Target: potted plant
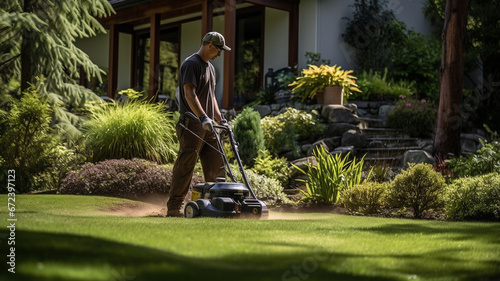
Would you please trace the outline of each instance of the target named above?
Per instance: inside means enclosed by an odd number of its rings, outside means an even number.
[[[340,66],[335,65],[333,66],[323,65],[317,66],[313,65],[309,65],[309,68],[302,70],[302,76],[299,77],[292,83],[290,85],[294,94],[302,98],[302,102],[308,98],[312,98],[316,96],[319,104],[344,104],[343,99],[347,100],[347,98],[353,91],[357,92],[361,92],[358,87],[355,81],[356,77],[352,76],[351,74],[354,70],[342,70]]]

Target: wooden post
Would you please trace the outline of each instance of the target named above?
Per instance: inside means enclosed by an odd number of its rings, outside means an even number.
[[[109,49],[108,68],[108,72],[107,76],[108,80],[107,94],[111,99],[115,99],[115,93],[117,89],[118,64],[119,39],[119,30],[117,24],[113,24],[110,26],[109,37]]]
[[[227,109],[233,106],[234,102],[234,93],[235,71],[235,64],[236,26],[236,0],[225,0],[225,33],[224,35],[226,43],[233,51],[224,51],[224,65],[223,80],[224,78],[223,92],[222,107]]]
[[[211,0],[204,0],[202,4],[202,37],[207,33],[213,30],[213,1]]]
[[[294,70],[298,65],[298,52],[299,40],[298,36],[299,32],[299,3],[294,1],[292,9],[289,13],[289,52],[288,65]]]
[[[160,14],[155,14],[151,16],[150,35],[150,48],[149,74],[148,101],[154,101],[159,88],[160,79],[159,78],[159,59],[160,37]]]

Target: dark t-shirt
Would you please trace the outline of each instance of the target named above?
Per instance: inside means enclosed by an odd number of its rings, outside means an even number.
[[[195,85],[195,92],[199,100],[201,105],[208,117],[212,119],[214,118],[215,105],[213,101],[215,100],[215,91],[216,79],[214,66],[209,62],[205,62],[198,54],[193,54],[184,61],[180,68],[179,83],[179,94],[180,92],[179,110],[182,115],[186,112],[193,112],[186,101],[183,84],[190,83]]]

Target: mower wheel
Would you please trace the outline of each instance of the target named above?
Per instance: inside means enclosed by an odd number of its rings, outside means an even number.
[[[184,216],[187,218],[195,218],[200,216],[200,212],[198,204],[196,202],[190,201],[192,202],[188,202],[186,206],[185,205]]]

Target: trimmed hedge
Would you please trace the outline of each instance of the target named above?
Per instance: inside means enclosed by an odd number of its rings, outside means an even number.
[[[462,178],[455,181],[448,187],[447,198],[446,215],[448,220],[483,220],[500,221],[500,173],[492,173],[481,176]]]
[[[172,171],[164,167],[142,159],[135,158],[130,160],[122,159],[114,159],[101,161],[95,164],[89,163],[83,165],[79,170],[69,173],[65,179],[61,182],[60,192],[64,194],[93,195],[98,195],[118,197],[130,199],[140,199],[143,195],[162,194],[168,195],[172,176]]]

